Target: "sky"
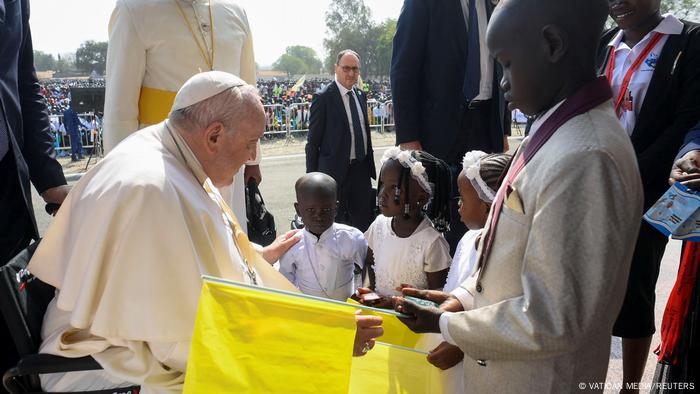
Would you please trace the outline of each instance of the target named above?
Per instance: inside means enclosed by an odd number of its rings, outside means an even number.
[[[246,10],[253,35],[256,61],[260,66],[270,65],[282,54],[287,46],[298,45],[308,46],[314,49],[322,60],[325,55],[323,48],[323,39],[325,35],[325,13],[331,0],[237,0]],[[54,54],[74,52],[85,40],[108,41],[107,28],[110,15],[116,0],[30,0],[31,4],[30,26],[31,25],[34,49]],[[388,18],[398,18],[404,0],[365,0],[365,4],[371,8],[373,20],[382,21]]]

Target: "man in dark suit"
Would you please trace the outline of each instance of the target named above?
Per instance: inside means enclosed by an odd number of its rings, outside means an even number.
[[[343,50],[338,54],[335,70],[335,80],[323,89],[314,97],[310,110],[310,122],[306,150],[306,172],[323,172],[333,177],[337,181],[339,203],[335,222],[351,225],[365,232],[372,220],[374,201],[371,186],[371,178],[376,178],[376,174],[367,111],[367,101],[365,93],[354,86],[358,79],[360,71],[360,57],[352,50]]]
[[[32,205],[30,180],[47,203],[61,204],[69,191],[60,164],[56,161],[48,115],[44,101],[39,92],[39,86],[34,68],[33,51],[29,26],[29,0],[0,0],[0,215],[0,266],[4,264],[29,244],[32,239],[38,239],[39,235]],[[15,349],[4,322],[0,320],[0,345],[3,349],[0,359],[0,371],[4,371],[16,361]]]
[[[486,26],[496,2],[489,0],[405,0],[398,22],[393,44],[391,71],[391,82],[396,128],[396,143],[403,149],[425,150],[450,164],[453,169],[453,193],[457,196],[456,179],[464,154],[471,150],[480,150],[490,153],[503,151],[510,129],[510,116],[502,93],[499,88],[501,70],[488,53],[485,41]],[[460,223],[455,199],[450,230],[446,235],[453,253],[457,243],[467,229]]]

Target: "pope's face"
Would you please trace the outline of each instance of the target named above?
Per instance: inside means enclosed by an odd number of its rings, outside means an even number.
[[[246,162],[256,158],[257,142],[262,135],[265,127],[263,109],[261,107],[259,116],[254,115],[250,115],[236,124],[234,130],[227,130],[222,134],[221,149],[219,152],[219,164],[223,171],[224,183],[231,184],[235,175]]]
[[[349,53],[342,56],[335,68],[335,74],[338,81],[348,90],[357,83],[360,73],[360,67],[358,58],[354,55]]]

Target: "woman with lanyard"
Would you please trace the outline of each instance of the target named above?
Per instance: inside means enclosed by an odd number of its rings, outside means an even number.
[[[644,212],[668,189],[668,174],[686,133],[700,118],[700,32],[696,24],[682,21],[669,14],[661,16],[659,0],[610,0],[610,15],[618,26],[603,34],[598,53],[599,72],[607,77],[612,87],[615,110],[635,149],[644,188]],[[642,222],[632,263],[625,300],[612,334],[622,338],[623,356],[623,391],[634,391],[635,384],[641,381],[655,327],[654,313],[655,301],[655,287],[667,239],[648,224]]]

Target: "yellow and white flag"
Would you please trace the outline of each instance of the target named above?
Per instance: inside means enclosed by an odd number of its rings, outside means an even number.
[[[440,393],[439,370],[426,362],[426,353],[412,349],[419,337],[411,332],[396,319],[392,312],[373,311],[368,307],[279,290],[258,287],[205,276],[190,350],[184,393],[367,393]],[[390,344],[378,343],[366,356],[353,358],[352,351],[355,333],[355,312],[358,308],[379,314],[384,320],[385,336],[380,339],[395,342]]]
[[[288,94],[292,92],[296,92],[301,88],[305,81],[305,75],[303,75],[289,90]]]

